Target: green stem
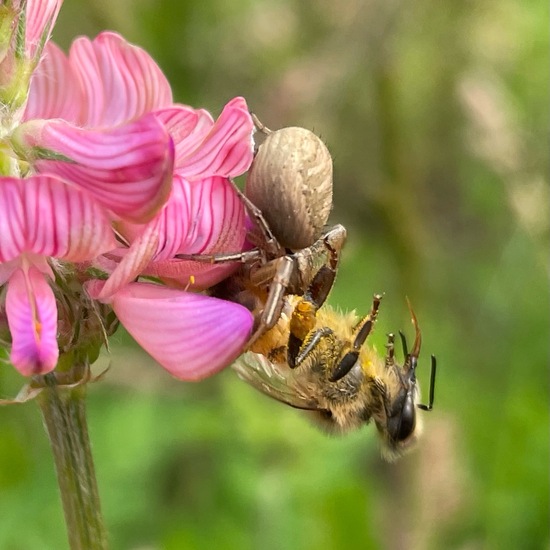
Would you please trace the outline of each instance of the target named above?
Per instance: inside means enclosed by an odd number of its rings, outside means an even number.
[[[104,550],[108,548],[106,533],[100,508],[100,503],[87,425],[85,399],[86,389],[85,384],[69,387],[58,386],[54,373],[43,376],[44,388],[38,398],[54,457],[58,482],[62,500],[69,542],[71,550]]]

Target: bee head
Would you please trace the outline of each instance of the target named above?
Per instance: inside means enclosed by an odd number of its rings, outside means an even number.
[[[418,404],[419,392],[417,385],[416,370],[421,348],[421,334],[415,314],[409,304],[412,321],[416,333],[412,351],[409,353],[405,335],[400,331],[400,335],[403,348],[404,362],[402,366],[396,363],[394,355],[394,334],[388,334],[387,352],[385,363],[387,384],[380,388],[383,402],[383,413],[375,422],[384,442],[383,455],[389,460],[394,460],[400,456],[414,444],[421,430],[420,423],[416,413],[418,408],[428,411],[433,408],[436,365],[435,356],[431,357],[431,375],[429,399],[428,405]]]

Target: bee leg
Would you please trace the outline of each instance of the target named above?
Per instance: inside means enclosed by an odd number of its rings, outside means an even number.
[[[355,336],[353,346],[353,348],[358,350],[365,342],[373,327],[377,317],[382,297],[380,294],[375,294],[373,298],[373,302],[371,310],[367,316],[361,320],[355,328]]]
[[[361,347],[364,343],[371,332],[376,320],[382,296],[376,293],[373,299],[373,304],[370,312],[366,317],[361,320],[355,328],[355,336],[351,350],[347,351],[336,365],[329,378],[330,381],[334,382],[344,377],[353,367],[358,360]]]
[[[338,259],[338,255],[337,251],[333,251],[327,265],[322,266],[317,272],[307,290],[295,307],[292,314],[290,322],[290,332],[287,353],[287,359],[290,367],[294,368],[302,362],[312,348],[302,349],[304,342],[315,326],[317,311],[324,303],[334,283]],[[311,337],[307,341],[311,341]]]
[[[304,342],[314,328],[315,324],[316,313],[318,308],[314,302],[304,297],[294,308],[290,322],[290,331],[287,349],[287,361],[290,368],[296,368],[313,348],[308,345],[302,354],[302,350]]]
[[[287,356],[287,359],[291,368],[295,368],[301,365],[310,357],[312,357],[315,351],[322,351],[324,356],[328,357],[337,352],[338,348],[336,339],[333,331],[328,327],[323,327],[309,333],[293,359],[293,363],[290,363],[290,360]]]
[[[387,352],[385,359],[386,368],[390,367],[395,365],[395,335],[392,333],[387,333],[387,342],[386,346]]]

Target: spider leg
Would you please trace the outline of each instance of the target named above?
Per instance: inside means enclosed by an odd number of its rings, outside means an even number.
[[[311,333],[315,329],[317,312],[326,300],[335,281],[340,255],[341,246],[345,238],[345,229],[341,226],[336,226],[309,248],[316,248],[320,242],[328,253],[326,263],[320,267],[313,277],[307,289],[293,310],[290,322],[290,331],[287,352],[288,365],[292,368],[299,366],[310,354],[315,348],[318,341],[332,338],[331,334],[325,334],[322,330]],[[305,253],[307,249],[298,253]],[[338,228],[342,227],[343,232]]]
[[[251,117],[256,128],[261,132],[267,136],[273,132],[261,122],[255,113],[251,112],[250,113]]]
[[[296,356],[308,332],[314,327],[316,311],[323,305],[333,285],[336,275],[341,249],[345,240],[346,232],[344,226],[336,226],[330,229],[311,246],[295,253],[286,255],[251,269],[247,276],[249,281],[253,287],[262,287],[269,286],[268,296],[254,332],[247,344],[248,349],[266,332],[275,326],[279,319],[284,305],[285,296],[289,294],[289,285],[293,280],[292,293],[303,294],[294,311],[290,326],[291,334],[289,344],[289,350],[292,345],[292,358]],[[320,262],[319,257],[324,261],[323,265],[311,276],[315,264]]]
[[[244,205],[250,218],[251,218],[258,230],[259,236],[254,233],[249,233],[249,238],[253,244],[264,250],[269,257],[280,257],[287,253],[279,243],[277,239],[271,230],[262,212],[238,187],[231,178],[232,186]]]
[[[253,221],[257,231],[249,232],[248,239],[257,247],[248,251],[223,254],[177,254],[174,258],[185,260],[189,260],[210,263],[217,263],[234,262],[247,263],[258,260],[262,263],[266,263],[268,258],[277,258],[285,255],[286,251],[279,243],[269,227],[267,222],[260,209],[254,205],[238,187],[232,179],[230,180],[234,190],[243,204],[249,216]]]
[[[265,264],[265,253],[261,250],[256,248],[251,250],[224,254],[177,254],[175,257],[176,259],[215,264],[219,263],[234,262],[239,262],[245,264],[257,261]]]
[[[269,287],[269,291],[267,299],[254,332],[246,344],[246,348],[250,349],[253,344],[266,332],[275,326],[280,317],[284,303],[284,299],[286,292],[294,267],[294,262],[292,256],[283,256],[267,264],[267,267],[273,264],[276,270]]]

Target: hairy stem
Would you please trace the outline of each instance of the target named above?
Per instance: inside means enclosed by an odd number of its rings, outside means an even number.
[[[68,386],[58,386],[54,373],[43,376],[44,389],[38,398],[54,457],[58,483],[62,501],[69,542],[71,550],[103,550],[108,548],[106,533],[100,508],[100,503],[87,425],[85,400],[86,392],[85,384]]]

